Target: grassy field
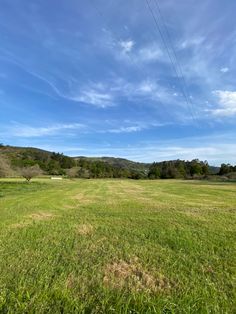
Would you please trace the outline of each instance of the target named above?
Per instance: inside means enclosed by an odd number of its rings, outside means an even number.
[[[106,180],[65,180],[61,181],[35,180],[28,184],[20,180],[0,180],[0,313],[164,313],[236,313],[235,271],[236,261],[235,247],[236,241],[236,184],[170,180],[150,181]]]

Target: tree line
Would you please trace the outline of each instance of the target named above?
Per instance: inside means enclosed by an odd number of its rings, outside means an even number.
[[[119,178],[142,179],[160,179],[183,178],[199,178],[208,176],[211,172],[211,168],[207,161],[202,161],[195,159],[191,161],[177,160],[159,162],[155,162],[147,165],[141,169],[137,166],[137,170],[134,166],[131,167],[127,162],[126,166],[121,166],[108,163],[110,162],[99,160],[95,160],[84,157],[76,158],[68,157],[61,153],[52,152],[52,153],[41,150],[28,148],[16,151],[7,156],[9,157],[11,168],[20,170],[19,173],[27,175],[27,174],[31,173],[35,176],[36,174],[61,175],[70,177],[87,178]],[[236,167],[229,164],[222,164],[217,174],[222,176],[231,173],[236,172]],[[6,155],[4,160],[0,160],[0,175],[5,173],[7,177],[8,170],[6,166]],[[5,167],[5,171],[1,169]]]
[[[202,162],[197,159],[190,161],[176,160],[172,161],[154,162],[150,167],[148,174],[148,178],[151,179],[160,179],[181,178],[186,178],[204,176],[208,175],[210,173],[209,166],[207,161]]]
[[[233,166],[229,164],[223,164],[225,163],[221,164],[220,170],[219,171],[219,175],[226,175],[230,173],[236,172],[236,165],[234,166]]]

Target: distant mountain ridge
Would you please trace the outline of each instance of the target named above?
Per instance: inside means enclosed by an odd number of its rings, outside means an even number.
[[[127,168],[135,170],[140,170],[144,171],[150,168],[151,163],[145,163],[132,161],[124,158],[114,157],[93,157],[80,156],[76,157],[71,157],[76,160],[85,159],[93,161],[100,161],[105,162],[111,165],[116,167]]]
[[[46,173],[51,174],[66,174],[68,169],[81,167],[87,169],[98,167],[100,167],[104,164],[107,165],[105,171],[107,172],[111,172],[115,169],[120,169],[124,170],[124,173],[117,173],[116,176],[124,176],[128,175],[126,171],[142,173],[147,174],[150,164],[131,161],[123,158],[107,157],[92,157],[80,156],[72,157],[61,154],[33,147],[21,147],[5,145],[0,145],[0,167],[4,168],[6,175],[16,175],[19,168],[37,165]]]
[[[45,174],[56,175],[71,175],[82,177],[100,178],[103,177],[118,177],[137,178],[135,179],[148,177],[150,170],[153,166],[153,163],[145,163],[132,161],[124,158],[110,157],[90,157],[82,156],[70,157],[63,154],[49,151],[33,147],[18,147],[6,145],[0,145],[0,176],[17,175],[20,169],[37,165]],[[180,175],[184,176],[182,172],[186,170],[190,163],[186,161],[177,160],[175,161],[165,161],[155,163],[156,170],[154,171],[155,175],[154,177],[158,177],[158,173],[165,167],[172,168],[167,171],[177,177]],[[218,174],[220,167],[208,166],[209,172],[212,174]],[[199,165],[203,165],[205,163],[199,161]],[[172,169],[174,167],[179,167],[179,169]]]

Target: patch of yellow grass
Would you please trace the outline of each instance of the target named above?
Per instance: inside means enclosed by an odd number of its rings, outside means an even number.
[[[106,286],[115,289],[121,289],[125,288],[129,290],[138,291],[143,291],[151,293],[160,292],[165,292],[169,291],[171,287],[170,283],[168,279],[162,275],[159,275],[158,278],[154,277],[151,273],[144,270],[140,264],[137,259],[133,259],[132,261],[126,262],[122,260],[108,264],[105,268],[103,281]]]
[[[11,228],[23,228],[28,226],[32,223],[28,221],[24,221],[22,222],[21,222],[10,225]]]
[[[204,213],[201,210],[197,209],[187,209],[184,211],[178,211],[182,214],[186,216],[194,219],[197,220],[201,221],[206,222],[208,221],[206,217],[203,216]]]
[[[93,233],[94,229],[92,225],[90,224],[82,224],[77,227],[77,232],[81,235],[88,235],[92,233]]]
[[[116,184],[108,186],[109,192],[113,196],[113,200],[106,201],[106,203],[111,204],[113,203],[111,202],[117,201],[116,196],[120,201],[122,200],[124,201],[135,200],[146,203],[152,201],[152,198],[145,193],[147,191],[141,186],[132,184],[125,182],[121,182],[123,183],[118,185]]]
[[[46,212],[39,212],[37,213],[33,213],[27,216],[26,215],[26,220],[13,224],[9,227],[14,228],[22,228],[26,227],[30,225],[35,221],[43,221],[52,219],[56,216],[54,214]]]
[[[78,194],[72,197],[74,201],[75,200],[79,202],[78,203],[86,205],[91,204],[95,202],[100,200],[100,197],[97,197],[93,195],[88,195],[81,193],[79,194]]]
[[[55,216],[54,214],[46,212],[41,212],[37,213],[34,213],[28,216],[30,218],[36,221],[47,220],[54,218]]]

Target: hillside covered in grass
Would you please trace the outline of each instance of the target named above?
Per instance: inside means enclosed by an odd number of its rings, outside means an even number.
[[[43,150],[37,148],[5,146],[1,145],[0,148],[0,176],[10,176],[19,173],[22,168],[28,167],[32,167],[36,165],[40,167],[44,174],[55,175],[68,175],[74,177],[91,178],[110,177],[121,178],[119,177],[136,178],[144,178],[147,174],[149,170],[149,164],[140,163],[131,161],[125,159],[109,157],[93,158],[95,157],[70,157],[60,153],[51,152]]]

